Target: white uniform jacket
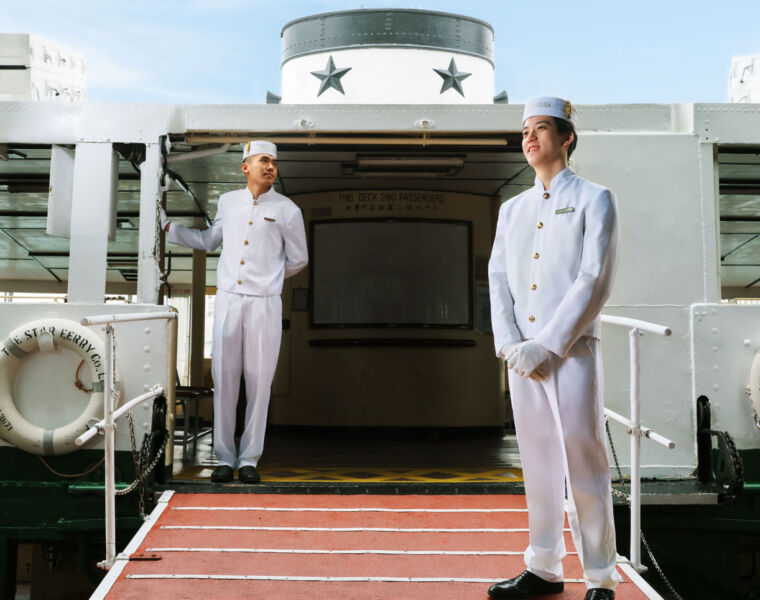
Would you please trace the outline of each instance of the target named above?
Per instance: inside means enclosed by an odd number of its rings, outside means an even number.
[[[297,205],[288,198],[272,190],[262,193],[255,202],[249,188],[224,193],[219,199],[217,213],[211,226],[204,230],[191,229],[175,222],[171,223],[167,238],[169,242],[196,249],[211,251],[224,243],[217,269],[217,289],[238,294],[261,296],[272,296],[281,294],[284,278],[295,274],[307,265],[308,258],[302,213]]]
[[[599,338],[601,323],[599,314],[611,291],[617,263],[618,249],[618,223],[616,198],[610,190],[580,178],[567,167],[551,180],[548,192],[537,178],[534,186],[501,205],[489,267],[490,297],[495,346],[497,354],[508,344],[532,338],[557,355],[564,357],[575,342],[582,336]]]

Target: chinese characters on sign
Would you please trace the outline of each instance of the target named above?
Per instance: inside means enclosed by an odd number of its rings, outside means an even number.
[[[421,211],[431,213],[439,212],[444,203],[444,193],[440,192],[410,191],[363,191],[361,192],[342,192],[338,194],[339,203],[343,213],[350,212],[368,214],[374,213],[385,214],[395,214]]]

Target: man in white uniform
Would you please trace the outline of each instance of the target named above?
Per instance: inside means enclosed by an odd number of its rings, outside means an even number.
[[[210,479],[216,482],[232,481],[235,466],[241,482],[258,483],[261,479],[255,467],[262,453],[270,393],[280,347],[282,324],[281,292],[284,279],[302,270],[308,263],[306,240],[302,215],[296,203],[271,189],[278,172],[275,144],[264,141],[252,141],[245,146],[241,168],[247,179],[247,188],[226,193],[219,198],[216,216],[211,226],[205,230],[190,229],[178,223],[169,222],[162,208],[161,221],[169,242],[192,248],[211,251],[224,244],[217,268],[217,288],[212,343],[212,373],[214,384],[214,446],[219,462]],[[237,452],[234,435],[241,372],[245,378],[247,402],[244,431]]]
[[[567,490],[567,512],[573,538],[583,566],[587,590],[586,600],[612,600],[620,577],[616,570],[616,549],[611,494],[611,485],[604,430],[599,314],[612,289],[617,260],[618,230],[616,201],[612,191],[578,177],[567,165],[576,143],[575,109],[566,100],[551,97],[535,99],[524,106],[522,151],[536,173],[535,185],[502,205],[489,267],[489,279],[496,354],[506,360],[529,515],[529,545],[524,554],[526,570],[515,578],[492,585],[488,595],[498,599],[525,598],[563,592],[562,558],[566,555],[563,533],[565,496]]]

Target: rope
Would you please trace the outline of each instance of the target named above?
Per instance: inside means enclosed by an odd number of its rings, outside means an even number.
[[[61,473],[57,471],[49,465],[42,456],[38,455],[39,459],[48,470],[52,473],[60,477],[67,478],[76,478],[85,476],[91,473],[101,465],[105,461],[105,456],[98,461],[95,465],[88,470],[84,472],[76,474],[67,474]]]
[[[89,393],[93,391],[93,388],[86,388],[85,386],[79,378],[79,374],[82,366],[83,366],[85,361],[81,360],[76,370],[75,377],[75,381],[74,383],[76,388],[86,393]]]

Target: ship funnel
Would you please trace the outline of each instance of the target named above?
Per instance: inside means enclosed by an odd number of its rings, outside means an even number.
[[[423,10],[380,10],[363,9],[327,13],[301,18],[287,23],[282,30],[281,102],[288,104],[394,104],[490,104],[494,103],[493,28],[486,22],[460,15]]]

